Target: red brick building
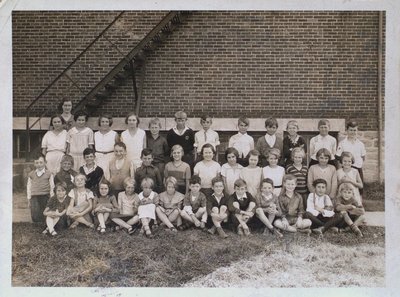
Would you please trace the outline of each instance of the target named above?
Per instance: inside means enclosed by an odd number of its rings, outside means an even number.
[[[383,163],[377,159],[382,148],[379,144],[379,98],[384,98],[384,76],[379,82],[379,44],[385,45],[384,17],[381,40],[379,33],[379,13],[367,11],[304,12],[288,11],[194,11],[184,15],[153,49],[145,51],[144,62],[135,68],[136,96],[131,77],[112,91],[90,115],[95,116],[107,112],[119,119],[135,108],[139,99],[139,116],[143,118],[163,117],[167,128],[175,111],[184,109],[192,119],[206,113],[213,114],[225,140],[233,133],[234,124],[223,119],[244,116],[256,119],[254,123],[262,123],[261,119],[271,116],[280,119],[280,134],[289,118],[303,119],[300,125],[304,133],[315,134],[317,129],[315,120],[323,118],[335,119],[333,126],[340,139],[344,130],[344,121],[351,118],[359,121],[360,137],[367,147],[366,180],[379,180],[379,171],[383,171]],[[15,135],[24,130],[24,119],[27,107],[116,17],[120,12],[48,12],[16,11],[12,13],[13,31],[13,110]],[[61,98],[68,97],[76,104],[95,87],[169,12],[135,12],[127,11],[111,26],[32,107],[31,116],[38,116],[50,105],[56,111]],[[265,133],[262,124],[252,125],[254,136]],[[34,128],[44,131],[47,127]],[[116,130],[124,129],[117,124]]]

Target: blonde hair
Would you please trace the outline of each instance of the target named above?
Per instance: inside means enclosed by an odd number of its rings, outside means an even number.
[[[293,120],[289,120],[291,121],[288,121],[286,128],[286,130],[287,130],[289,126],[294,126],[298,129],[296,130],[299,130],[299,126],[297,121]]]
[[[297,153],[301,153],[303,160],[305,157],[305,152],[303,148],[301,147],[297,147],[293,148],[293,149],[291,153],[291,159],[294,160],[294,155]]]
[[[274,156],[278,159],[279,159],[281,155],[280,150],[276,148],[274,148],[270,149],[267,153],[267,157],[268,159],[270,155]]]

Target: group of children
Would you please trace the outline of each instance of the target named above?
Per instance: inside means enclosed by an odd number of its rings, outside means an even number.
[[[150,121],[148,135],[138,127],[139,119],[133,112],[127,115],[125,122],[129,128],[120,135],[111,129],[113,119],[109,116],[100,116],[98,120],[99,130],[95,133],[86,126],[87,115],[78,112],[74,116],[75,123],[67,132],[63,115],[52,116],[51,121],[52,129],[47,132],[42,141],[42,155],[37,156],[34,161],[35,170],[30,173],[28,179],[27,194],[34,223],[45,221],[47,226],[43,233],[58,235],[54,226],[74,228],[81,224],[105,233],[108,225],[114,228],[123,228],[131,235],[137,230],[149,237],[153,236],[152,229],[162,225],[173,233],[193,226],[225,238],[228,234],[223,230],[230,227],[240,235],[249,235],[253,229],[263,225],[265,233],[282,237],[282,231],[322,234],[328,230],[347,229],[362,237],[359,227],[364,221],[361,193],[362,185],[362,164],[365,157],[365,146],[356,138],[357,125],[354,121],[347,124],[347,137],[336,147],[336,139],[329,135],[329,121],[320,119],[318,126],[320,133],[310,141],[309,153],[311,160],[309,169],[305,164],[307,148],[305,140],[298,134],[299,127],[296,121],[288,121],[286,130],[288,134],[283,140],[276,135],[278,121],[269,117],[265,122],[267,133],[254,144],[254,139],[246,133],[250,123],[247,118],[238,118],[238,133],[230,138],[225,154],[226,163],[221,166],[215,152],[220,143],[218,133],[211,129],[212,118],[208,116],[201,118],[202,129],[196,133],[186,125],[187,117],[186,112],[180,111],[175,114],[176,126],[167,132],[167,139],[160,135],[161,122],[156,118]]]

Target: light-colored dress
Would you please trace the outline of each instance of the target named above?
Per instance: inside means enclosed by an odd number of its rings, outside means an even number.
[[[337,170],[336,175],[337,173],[338,184],[339,184],[341,179],[346,176],[348,178],[352,181],[355,182],[357,181],[358,170],[354,168],[351,168],[349,172],[344,172],[343,168],[341,168]],[[355,186],[353,186],[354,190],[354,196],[355,200],[361,203],[361,197],[359,189]]]
[[[105,178],[110,181],[109,165],[110,161],[114,158],[114,146],[117,133],[116,131],[111,130],[104,134],[99,131],[94,133],[94,138],[96,154],[96,161],[97,165],[103,169]]]
[[[263,178],[269,178],[273,181],[274,185],[274,189],[273,191],[274,195],[279,196],[280,193],[282,189],[282,181],[285,174],[285,170],[282,166],[277,166],[273,168],[269,166],[267,166],[263,168]]]
[[[221,167],[220,164],[215,161],[213,161],[209,163],[205,163],[204,161],[200,161],[195,165],[194,170],[194,174],[198,174],[201,179],[201,187],[204,188],[212,188],[212,182],[211,184],[212,179],[218,175],[221,171]]]
[[[74,171],[78,171],[81,166],[85,164],[83,156],[83,152],[88,146],[94,144],[94,133],[90,128],[86,127],[79,131],[75,126],[68,131],[67,138],[67,143],[69,143],[70,147],[69,151],[74,160]]]
[[[124,142],[127,148],[127,156],[133,163],[135,167],[136,168],[140,167],[142,162],[141,161],[141,153],[144,147],[145,139],[145,131],[139,128],[138,127],[136,132],[133,136],[128,129],[126,130],[121,133],[121,141]]]
[[[156,192],[152,191],[149,196],[150,197],[144,197],[143,192],[141,192],[138,196],[139,200],[138,213],[140,219],[145,218],[149,218],[155,220],[156,218],[155,211],[156,205],[154,205],[158,203],[158,195]]]
[[[262,168],[257,166],[258,167],[254,168],[245,167],[241,170],[240,174],[240,178],[244,180],[246,182],[247,186],[247,191],[255,198],[260,191],[260,187],[262,176]]]
[[[228,195],[232,195],[234,192],[234,182],[238,179],[240,178],[240,173],[243,168],[243,166],[237,163],[235,167],[233,167],[227,163],[226,163],[222,165],[221,170],[221,174],[226,180],[226,187],[225,191],[226,191]]]
[[[47,164],[46,165],[49,171],[54,175],[60,170],[60,164],[62,156],[65,154],[66,147],[67,131],[63,130],[57,134],[53,130],[46,132],[42,140],[42,148],[46,148],[46,160]]]

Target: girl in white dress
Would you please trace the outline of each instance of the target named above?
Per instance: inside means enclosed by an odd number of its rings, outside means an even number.
[[[78,112],[74,115],[74,119],[77,125],[68,131],[67,138],[67,146],[66,153],[71,155],[74,160],[74,170],[78,171],[81,166],[85,164],[83,154],[84,149],[88,148],[93,148],[94,142],[94,135],[92,130],[86,126],[88,115],[84,112]]]
[[[263,168],[263,178],[269,178],[273,181],[274,187],[273,194],[277,196],[279,196],[282,189],[282,184],[283,178],[285,174],[285,169],[277,164],[280,157],[280,153],[279,149],[274,148],[267,152],[267,160],[269,164],[269,165]]]
[[[150,224],[151,220],[156,221],[156,206],[159,202],[159,197],[157,193],[152,190],[154,186],[154,181],[150,178],[144,178],[141,183],[142,192],[138,196],[139,200],[138,207],[138,214],[140,221],[142,225],[142,229],[145,233],[146,236],[150,238],[153,237],[149,224]]]
[[[114,153],[114,146],[116,142],[118,142],[119,137],[117,132],[111,129],[113,121],[112,117],[109,115],[103,115],[98,118],[99,131],[95,132],[94,135],[96,161],[98,166],[102,168],[104,172],[104,177],[108,180],[110,180],[109,163],[113,159]]]
[[[129,113],[125,119],[125,123],[128,125],[128,129],[121,133],[121,141],[124,142],[127,148],[127,156],[133,163],[135,168],[141,167],[141,152],[146,146],[146,138],[145,131],[137,127],[140,121],[138,117],[133,113]]]
[[[227,163],[223,164],[221,168],[221,174],[224,181],[225,189],[226,193],[230,196],[234,193],[234,182],[238,179],[240,178],[240,173],[243,167],[243,166],[237,163],[237,158],[238,160],[239,156],[238,150],[232,147],[230,147],[226,149],[225,154],[225,158],[227,162]]]
[[[49,130],[44,136],[42,140],[42,154],[46,156],[47,167],[50,172],[54,175],[60,170],[60,164],[62,156],[65,154],[66,148],[67,131],[64,128],[65,122],[63,118],[59,115],[52,116],[50,121],[50,125],[53,129]]]

